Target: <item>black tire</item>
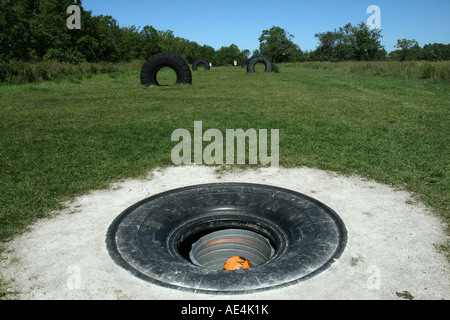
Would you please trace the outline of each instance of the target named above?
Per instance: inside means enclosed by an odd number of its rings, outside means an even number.
[[[209,61],[208,61],[204,59],[198,59],[196,60],[195,60],[192,66],[192,70],[195,71],[199,70],[198,69],[198,65],[200,64],[203,64],[205,66],[205,70],[210,70],[210,66]]]
[[[272,72],[273,70],[273,65],[270,59],[265,56],[261,55],[251,58],[247,66],[247,72],[255,72],[255,65],[260,62],[262,62],[265,66],[265,71],[263,72]]]
[[[244,59],[241,65],[241,68],[245,68],[248,64],[250,60],[251,59]]]
[[[217,294],[240,294],[286,286],[308,279],[328,268],[343,253],[347,240],[347,232],[342,221],[334,211],[318,201],[302,194],[289,190],[271,186],[241,183],[223,183],[192,186],[168,191],[143,200],[130,207],[115,219],[108,230],[106,242],[109,253],[115,262],[136,276],[153,283],[167,287],[197,292],[205,292]],[[270,241],[275,251],[269,260],[254,267],[248,272],[242,270],[234,272],[218,270],[208,270],[189,261],[189,247],[201,237],[216,230],[238,229],[256,232]]]
[[[176,54],[168,52],[163,52],[154,55],[147,60],[142,68],[140,77],[142,86],[143,85],[149,86],[153,85],[158,86],[160,85],[157,80],[157,75],[158,71],[165,67],[172,68],[170,69],[174,70],[177,76],[176,84],[183,84],[181,83],[192,84],[192,75],[189,66],[183,58]]]

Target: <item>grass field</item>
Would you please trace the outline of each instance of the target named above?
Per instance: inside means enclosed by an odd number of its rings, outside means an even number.
[[[427,61],[408,61],[404,62],[394,61],[369,61],[365,62],[351,61],[344,61],[342,62],[310,62],[298,64],[286,64],[286,66],[294,66],[298,65],[315,69],[336,70],[360,74],[361,75],[367,75],[387,77],[399,77],[409,79],[430,79],[436,82],[450,82],[450,61],[437,61],[433,62]]]
[[[171,150],[177,144],[171,141],[171,133],[179,127],[193,132],[193,121],[203,121],[203,129],[216,128],[223,132],[227,129],[280,129],[280,165],[287,167],[302,166],[331,170],[346,174],[359,174],[412,192],[448,222],[449,185],[450,83],[446,81],[384,77],[297,65],[279,65],[279,73],[262,73],[248,74],[242,68],[222,67],[193,72],[193,85],[185,85],[148,88],[140,85],[138,70],[99,75],[77,75],[54,81],[20,85],[0,86],[0,241],[5,241],[23,231],[29,224],[61,206],[61,202],[92,189],[105,187],[114,180],[144,175],[154,167],[171,165]],[[168,72],[160,77],[170,83],[172,75]]]

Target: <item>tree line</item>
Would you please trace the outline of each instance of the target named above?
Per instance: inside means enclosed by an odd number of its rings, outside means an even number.
[[[409,60],[450,60],[450,45],[438,44],[429,44],[421,48],[415,40],[399,40],[396,50],[388,54],[381,44],[381,30],[370,30],[363,22],[357,26],[348,24],[336,30],[316,34],[319,44],[314,51],[303,51],[293,40],[294,36],[283,29],[275,26],[268,30],[263,30],[259,39],[260,47],[253,52],[242,50],[236,45],[224,46],[217,50],[210,46],[197,43],[174,35],[173,31],[168,30],[160,31],[151,26],[138,27],[134,26],[121,27],[113,17],[106,15],[93,16],[92,12],[84,9],[80,0],[0,0],[0,59],[5,60],[37,61],[54,60],[73,63],[84,62],[116,62],[137,59],[145,59],[156,53],[164,51],[175,52],[191,63],[199,57],[209,60],[215,65],[224,65],[233,64],[234,60],[241,62],[252,55],[263,54],[277,62],[368,60],[380,60],[391,59],[404,61]],[[79,6],[81,11],[81,30],[69,30],[66,26],[67,16],[66,9],[73,4]]]
[[[174,35],[173,31],[168,30],[162,31],[148,25],[142,28],[134,26],[120,27],[118,21],[111,16],[105,15],[94,16],[92,12],[84,9],[80,0],[0,0],[0,58],[4,60],[12,59],[24,61],[32,61],[55,60],[76,63],[85,61],[90,62],[112,62],[127,61],[135,59],[145,59],[156,53],[164,51],[175,52],[191,63],[198,57],[202,57],[211,61],[218,65],[231,64],[235,59],[242,60],[247,58],[250,53],[247,49],[242,51],[234,44],[215,50],[212,46],[202,45]],[[66,11],[69,6],[74,4],[80,7],[81,15],[81,28],[77,30],[69,30],[66,25],[68,17]]]
[[[354,27],[350,23],[335,30],[316,34],[315,36],[319,41],[319,45],[315,51],[309,52],[307,59],[311,61],[347,61],[351,60],[362,61],[385,60],[398,60],[402,61],[413,60],[426,60],[431,61],[450,60],[450,44],[445,45],[437,43],[424,45],[422,49],[416,40],[399,39],[394,47],[398,49],[388,53],[381,44],[381,29],[370,29],[363,23]]]

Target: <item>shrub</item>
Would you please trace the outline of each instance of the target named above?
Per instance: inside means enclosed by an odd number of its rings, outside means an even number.
[[[278,65],[274,63],[273,66],[273,72],[275,73],[279,73],[279,66]]]
[[[68,62],[73,64],[77,64],[86,61],[83,56],[80,52],[72,48],[68,50],[57,49],[51,48],[50,50],[49,48],[43,58],[45,60],[54,60]]]
[[[409,61],[405,62],[393,61],[384,61],[362,62],[349,61],[345,62],[311,62],[301,63],[300,65],[309,68],[331,70],[337,70],[368,75],[387,77],[401,77],[409,79],[429,79],[438,82],[450,81],[450,61],[427,62],[421,61]]]
[[[436,74],[437,69],[435,65],[431,63],[428,62],[426,63],[420,67],[420,78],[423,79],[429,79],[433,78]]]
[[[77,63],[59,62],[55,60],[48,60],[37,62],[26,62],[15,60],[0,60],[0,83],[16,84],[36,82],[37,81],[46,81],[68,76],[90,74],[90,75],[97,74],[111,73],[119,71],[135,70],[142,66],[142,61],[138,60],[125,63],[120,63],[116,64],[103,62],[97,63],[93,63],[83,62]],[[77,77],[73,77],[75,82],[79,82],[81,78]]]

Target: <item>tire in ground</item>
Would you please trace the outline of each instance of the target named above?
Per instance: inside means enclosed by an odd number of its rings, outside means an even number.
[[[247,72],[253,73],[254,71],[255,73],[255,65],[258,63],[263,63],[265,66],[265,71],[263,72],[272,72],[273,70],[273,65],[271,61],[268,57],[261,55],[251,58],[247,65]]]
[[[204,59],[198,59],[196,60],[195,60],[192,66],[192,70],[195,71],[199,70],[198,69],[198,65],[200,64],[203,64],[205,66],[205,70],[210,70],[210,66],[209,61],[208,61]]]
[[[347,233],[343,222],[334,211],[318,201],[305,195],[293,191],[272,186],[240,183],[220,183],[185,187],[168,191],[152,196],[133,205],[120,214],[109,227],[106,243],[111,258],[119,265],[134,275],[146,281],[166,287],[196,292],[219,294],[242,294],[288,286],[310,278],[325,270],[343,253],[347,240]],[[207,238],[212,236],[215,241],[218,233],[224,233],[227,238],[247,238],[254,241],[240,241],[245,246],[256,241],[260,243],[252,251],[256,254],[263,252],[264,241],[269,242],[273,252],[268,251],[264,258],[249,269],[232,271],[222,270],[211,270],[196,263],[190,257],[200,258],[196,250],[212,244]],[[230,246],[226,245],[214,251],[219,254]]]
[[[192,75],[189,66],[183,58],[176,54],[168,52],[162,52],[152,56],[147,60],[142,68],[140,77],[142,85],[151,86],[151,85],[158,86],[160,85],[157,80],[157,75],[159,71],[163,68],[167,67],[172,69],[176,73],[177,79],[175,84],[183,84],[181,83],[192,84]]]

